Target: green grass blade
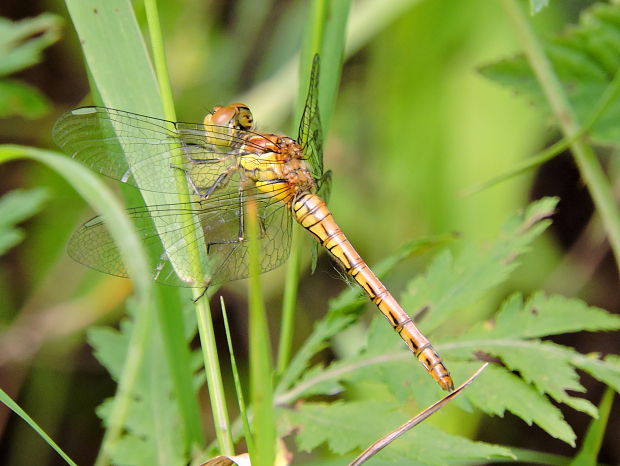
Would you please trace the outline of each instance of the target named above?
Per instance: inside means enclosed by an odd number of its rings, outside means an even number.
[[[232,454],[234,450],[225,396],[208,298],[202,290],[194,288],[195,309],[203,349],[204,363],[212,409],[216,434],[220,450],[224,454]],[[165,118],[171,121],[176,121],[176,116],[159,19],[156,0],[146,0],[145,5],[153,56]],[[201,253],[197,232],[189,228],[185,228],[188,232],[187,242],[189,246],[188,255],[193,266],[191,273],[194,278],[206,275],[199,265]],[[175,179],[179,202],[186,202],[191,201],[185,177],[181,171],[177,171]],[[184,222],[187,227],[191,226],[193,222],[192,216],[189,211],[185,216]],[[180,160],[176,163],[181,166],[184,161]],[[178,159],[182,158],[179,152]]]
[[[284,290],[282,309],[281,326],[279,340],[277,365],[275,370],[279,376],[285,371],[290,360],[294,333],[294,329],[297,293],[300,275],[301,256],[300,229],[294,228],[292,232],[291,247],[291,254],[288,260]]]
[[[14,402],[6,392],[0,388],[0,402],[4,403],[5,405],[19,416],[35,430],[39,436],[63,458],[68,465],[77,466],[61,448],[55,443],[35,421]]]
[[[570,464],[572,466],[595,466],[597,463],[597,458],[604,438],[615,393],[611,387],[607,387],[603,395],[599,408],[599,417],[591,422],[584,439],[581,447],[578,453]]]
[[[312,3],[311,16],[301,55],[299,88],[294,123],[296,131],[303,112],[310,76],[310,72],[313,58],[316,53],[321,54],[321,65],[319,87],[319,107],[324,140],[326,138],[328,125],[334,105],[343,59],[347,20],[350,8],[350,0],[341,0],[329,3],[322,0],[317,0]],[[279,344],[277,370],[278,374],[283,374],[290,359],[293,335],[293,325],[298,284],[302,242],[301,235],[296,230],[292,239],[291,256],[289,260],[284,293],[281,330]]]
[[[187,299],[187,294],[178,292],[167,287],[156,287],[157,310],[159,323],[170,374],[185,432],[184,439],[189,452],[195,446],[204,446],[204,433],[200,418],[200,409],[197,402],[193,381],[191,355],[186,340],[182,310],[179,304],[180,299]]]
[[[254,445],[246,406],[237,366],[233,348],[227,313],[223,297],[220,296],[220,301],[226,336],[230,356],[232,375],[240,411],[240,415],[243,425],[244,433],[246,442],[250,455],[254,455]]]
[[[259,466],[270,466],[274,464],[276,453],[276,417],[273,402],[273,376],[271,360],[271,348],[266,313],[263,300],[260,278],[260,246],[257,205],[251,201],[246,204],[246,221],[249,243],[249,327],[250,383],[251,403],[254,416],[252,425],[254,449],[251,464]]]
[[[164,46],[156,0],[145,0],[145,8],[152,52],[163,109],[165,118],[171,121],[176,121],[176,115],[169,76]]]
[[[226,407],[224,395],[223,386],[216,345],[213,326],[208,298],[209,296],[206,292],[204,296],[196,302],[196,311],[202,352],[205,363],[205,369],[208,382],[209,394],[211,402],[211,407],[214,418],[216,435],[220,452],[225,455],[234,455],[234,447]]]

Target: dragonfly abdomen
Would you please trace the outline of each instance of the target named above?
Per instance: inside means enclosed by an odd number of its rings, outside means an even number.
[[[395,299],[359,255],[337,225],[325,203],[319,196],[309,193],[305,193],[294,201],[292,208],[295,219],[306,229],[325,247],[344,269],[363,289],[371,300],[385,316],[410,349],[426,369],[442,388],[449,391],[453,390],[453,381],[441,358],[433,348],[429,341],[417,328],[410,317],[402,308]]]

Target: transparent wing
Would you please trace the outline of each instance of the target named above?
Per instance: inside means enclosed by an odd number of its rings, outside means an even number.
[[[248,137],[258,134],[228,127],[193,123],[176,123],[118,110],[100,107],[83,107],[65,113],[56,123],[53,129],[53,139],[63,150],[90,168],[104,175],[148,191],[171,193],[177,192],[176,181],[179,169],[185,174],[188,182],[196,194],[203,194],[221,180],[221,176],[234,168],[239,157],[249,153],[261,153],[264,149],[248,141]]]
[[[239,190],[240,183],[232,182],[227,188],[205,200],[182,204],[175,204],[134,208],[127,211],[147,249],[152,262],[154,279],[161,283],[175,286],[204,287],[248,277],[247,256],[248,252],[244,218],[244,204],[250,199],[257,201],[261,242],[261,270],[265,272],[281,265],[289,257],[291,217],[285,205],[262,193],[254,187]],[[119,252],[101,218],[95,217],[81,226],[71,237],[68,248],[69,254],[77,261],[99,271],[126,278],[127,272]],[[201,247],[205,254],[187,254],[191,236],[204,243]],[[189,277],[186,272],[196,270],[197,266],[205,273],[203,277]],[[188,213],[192,213],[193,224],[183,223]],[[184,259],[173,266],[173,255]],[[198,236],[190,230],[198,226]],[[166,237],[166,241],[162,242],[159,235]],[[168,250],[164,249],[163,243],[168,245]]]
[[[317,181],[321,179],[323,175],[323,140],[319,109],[318,94],[320,59],[318,53],[314,56],[309,87],[305,105],[299,128],[298,141],[304,153],[307,157],[314,177]]]

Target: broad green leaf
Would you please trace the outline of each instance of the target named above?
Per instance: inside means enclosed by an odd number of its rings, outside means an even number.
[[[546,41],[544,45],[545,51],[564,87],[565,92],[580,121],[585,122],[591,114],[593,104],[602,97],[620,66],[620,6],[598,3],[583,12],[578,25],[569,28],[557,37]],[[527,95],[532,102],[548,105],[546,100],[532,70],[522,54],[484,67],[480,70],[484,76]],[[601,144],[620,144],[620,128],[617,124],[620,113],[620,100],[616,100],[594,125],[589,134],[592,139]]]
[[[522,214],[515,215],[506,222],[499,237],[489,248],[481,252],[478,248],[466,247],[455,259],[451,252],[447,250],[434,259],[425,274],[413,280],[401,297],[401,303],[411,314],[425,309],[427,315],[420,325],[427,332],[431,332],[453,314],[480,299],[490,289],[507,279],[509,275],[517,266],[519,256],[527,250],[531,242],[547,228],[551,221],[546,218],[552,215],[558,200],[557,198],[546,198],[531,204]]]
[[[20,242],[23,238],[23,232],[15,225],[34,215],[42,209],[43,205],[47,200],[49,196],[45,189],[40,188],[29,190],[15,190],[8,193],[0,198],[0,256],[8,250]]]

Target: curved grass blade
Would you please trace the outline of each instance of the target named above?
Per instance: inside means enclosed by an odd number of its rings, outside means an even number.
[[[107,451],[118,439],[122,432],[132,392],[144,354],[151,311],[152,284],[147,257],[137,236],[122,207],[107,187],[89,170],[72,160],[53,152],[15,145],[0,146],[0,163],[6,161],[19,158],[30,158],[45,164],[59,173],[96,209],[109,225],[110,232],[117,244],[126,263],[127,268],[134,281],[136,292],[138,310],[135,324],[128,350],[128,356],[119,382],[115,404],[108,420],[109,427],[105,434],[103,451]]]
[[[51,447],[64,459],[66,463],[73,466],[77,466],[63,450],[56,444],[34,420],[13,400],[10,397],[5,391],[0,388],[0,402],[4,403],[6,406],[19,416],[35,430],[45,441]]]
[[[595,466],[597,463],[597,459],[606,431],[607,424],[611,410],[615,393],[611,387],[607,387],[605,391],[599,407],[599,418],[592,420],[586,434],[582,445],[579,452],[573,459],[569,466],[579,466],[590,465]]]
[[[247,409],[240,380],[230,332],[228,317],[225,305],[224,298],[220,295],[220,303],[225,330],[231,365],[231,369],[241,418],[243,425],[245,440],[250,454],[253,454],[254,448],[254,444],[251,432]]]

